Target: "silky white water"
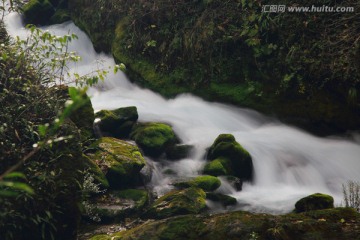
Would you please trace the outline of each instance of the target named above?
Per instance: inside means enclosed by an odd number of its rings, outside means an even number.
[[[204,157],[206,148],[210,146],[216,137],[222,133],[231,133],[242,146],[248,150],[252,157],[254,166],[255,178],[253,184],[244,184],[242,191],[237,192],[227,183],[223,181],[222,185],[217,191],[236,197],[239,202],[235,209],[240,209],[259,212],[284,213],[292,210],[296,201],[305,196],[317,192],[330,194],[335,198],[336,204],[340,204],[342,197],[342,185],[349,180],[360,181],[360,146],[359,135],[355,134],[349,139],[339,137],[327,138],[319,138],[264,116],[254,111],[217,103],[211,103],[190,95],[182,95],[170,100],[166,100],[157,94],[137,86],[129,82],[123,73],[114,74],[110,71],[106,81],[88,91],[91,96],[94,109],[112,109],[128,106],[136,106],[139,114],[139,121],[159,121],[171,124],[183,143],[196,146],[192,157],[178,161],[166,161],[156,162],[149,160],[153,170],[152,179],[149,185],[160,195],[171,189],[172,177],[163,173],[164,169],[175,171],[177,177],[189,177],[199,175],[201,170],[205,163]],[[72,41],[69,47],[69,51],[76,51],[82,58],[82,62],[70,65],[70,71],[82,74],[86,74],[102,67],[114,66],[114,61],[111,56],[96,53],[88,37],[71,22],[44,28],[57,35],[74,33],[80,38],[76,41]],[[6,18],[6,24],[10,35],[26,37],[27,33],[24,29],[20,17],[16,14],[9,14]],[[208,206],[216,206],[210,202]]]

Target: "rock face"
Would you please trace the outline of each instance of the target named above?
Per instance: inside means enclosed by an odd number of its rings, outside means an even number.
[[[203,189],[205,191],[213,191],[220,187],[221,183],[219,179],[217,177],[211,176],[199,176],[195,178],[188,181],[175,183],[174,186],[182,188],[195,187]]]
[[[177,144],[170,147],[166,150],[166,155],[167,159],[172,160],[177,160],[189,157],[194,147],[190,145],[182,144]]]
[[[146,217],[151,218],[160,219],[167,218],[173,216],[187,214],[196,214],[200,212],[205,209],[206,205],[205,201],[206,195],[204,191],[199,188],[192,187],[184,190],[177,191],[173,191],[161,197],[155,201],[145,214]]]
[[[236,141],[233,135],[229,134],[220,134],[216,139],[208,151],[207,159],[212,161],[205,166],[204,173],[211,175],[217,176],[222,175],[232,175],[237,177],[243,180],[248,181],[252,180],[253,174],[253,166],[252,159],[249,153],[238,143]]]
[[[360,233],[360,214],[352,209],[346,208],[336,208],[305,213],[281,215],[277,216],[265,214],[254,214],[240,211],[210,215],[194,215],[180,216],[157,221],[149,221],[135,228],[110,235],[99,235],[95,236],[90,240],[109,240],[114,239],[129,240],[131,239],[144,240],[150,239],[155,240],[165,239],[208,240],[216,240],[223,239],[230,240],[247,239],[268,240],[272,239],[281,240],[298,240],[321,239],[338,240],[359,239]]]
[[[174,132],[170,126],[166,124],[162,123],[157,123],[154,122],[150,123],[139,123],[135,125],[130,135],[131,139],[135,141],[144,152],[148,156],[156,157],[164,153],[167,148],[177,142],[177,139]]]
[[[318,193],[316,193],[303,198],[296,202],[295,207],[295,211],[299,213],[302,212],[317,210],[325,209],[334,208],[334,200],[332,196],[324,194]]]
[[[148,203],[149,199],[147,191],[138,189],[126,189],[128,190],[115,191],[111,191],[94,199],[93,209],[92,213],[96,215],[102,223],[111,222],[117,222],[133,214],[139,213],[147,203]]]
[[[140,171],[145,165],[145,161],[137,146],[125,141],[109,137],[102,137],[91,146],[97,150],[93,154],[88,154],[89,158],[97,163],[103,170],[109,182],[111,188],[120,189],[128,188],[130,186],[135,186],[141,184]]]
[[[121,138],[128,138],[132,128],[138,119],[138,115],[137,108],[133,106],[129,107],[121,108],[113,110],[102,110],[96,113],[95,117],[100,119],[100,122],[96,123],[103,135],[106,135]]]
[[[67,0],[63,0],[59,1],[55,0],[31,0],[23,6],[23,12],[27,23],[44,25],[49,24],[58,24],[70,20],[70,14],[67,8]]]

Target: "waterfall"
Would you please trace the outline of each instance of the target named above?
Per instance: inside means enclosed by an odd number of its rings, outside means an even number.
[[[218,191],[225,193],[237,198],[238,202],[237,209],[259,212],[284,213],[292,210],[296,201],[305,196],[317,192],[330,194],[335,198],[336,204],[340,204],[342,197],[342,185],[349,180],[360,181],[360,139],[359,134],[353,133],[353,137],[344,137],[338,136],[323,138],[314,136],[297,128],[285,125],[275,119],[267,117],[255,111],[223,104],[207,102],[197,97],[187,94],[168,100],[149,90],[141,88],[129,82],[124,73],[114,74],[110,72],[105,81],[94,88],[89,89],[94,110],[111,109],[128,106],[136,106],[139,113],[139,121],[157,121],[170,123],[183,143],[195,146],[195,150],[191,157],[177,161],[152,162],[154,171],[153,178],[149,185],[160,195],[171,189],[169,176],[164,176],[163,171],[168,170],[175,172],[175,177],[190,177],[198,175],[205,163],[204,156],[206,148],[210,146],[216,137],[222,133],[232,133],[236,139],[252,156],[255,173],[254,183],[244,184],[243,190],[238,192],[222,179],[223,185]],[[84,60],[70,66],[70,72],[76,72],[80,74],[86,74],[101,66],[106,68],[115,64],[111,56],[101,53],[96,53],[88,37],[71,22],[44,28],[57,35],[74,33],[80,38],[76,41],[72,41],[69,50],[77,52]],[[27,33],[18,14],[12,13],[6,17],[6,24],[10,35],[24,37]]]

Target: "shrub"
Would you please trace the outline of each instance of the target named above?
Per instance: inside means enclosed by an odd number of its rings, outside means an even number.
[[[347,184],[343,184],[342,186],[343,190],[343,196],[344,202],[346,207],[351,207],[355,209],[359,212],[360,212],[360,183],[358,182],[352,181],[348,181]]]

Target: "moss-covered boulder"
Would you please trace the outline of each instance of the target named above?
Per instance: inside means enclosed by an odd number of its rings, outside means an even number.
[[[212,201],[219,203],[225,207],[227,206],[236,205],[237,201],[236,198],[226,195],[218,193],[211,193],[211,192],[206,194],[206,198]]]
[[[94,199],[92,206],[93,207],[92,214],[96,215],[102,223],[109,222],[118,222],[135,214],[138,214],[140,210],[144,208],[147,203],[148,205],[149,198],[148,194],[146,190],[134,189],[126,189],[128,190],[115,191],[111,191],[105,194]]]
[[[207,163],[204,168],[203,173],[208,175],[215,176],[226,175],[230,175],[230,171],[228,170],[230,165],[230,160],[226,158],[221,158],[221,157]]]
[[[186,158],[190,156],[192,151],[194,147],[190,145],[182,144],[176,144],[166,149],[166,155],[167,159],[172,160],[177,160]]]
[[[102,110],[96,113],[95,117],[101,120],[96,124],[100,130],[103,134],[120,138],[127,138],[130,133],[132,128],[136,122],[138,118],[138,114],[137,109],[135,106],[120,108],[113,110]]]
[[[338,240],[359,239],[360,233],[360,214],[352,209],[346,208],[337,208],[333,209],[321,210],[298,214],[275,215],[263,214],[256,214],[240,211],[208,215],[191,215],[181,216],[155,221],[148,221],[134,228],[109,235],[99,235],[95,236],[90,240],[109,240],[114,239],[129,240],[133,239],[142,240],[184,239],[189,240],[216,240],[220,239],[233,240],[246,239],[269,240],[298,240],[321,239]]]
[[[108,189],[109,187],[109,183],[105,175],[100,168],[95,162],[91,160],[85,155],[83,155],[84,171],[89,174],[89,176],[93,178],[93,183],[97,185],[102,189]]]
[[[229,134],[220,134],[216,139],[208,151],[207,158],[208,160],[217,160],[207,165],[205,170],[209,174],[216,176],[223,172],[226,174],[233,175],[243,180],[252,180],[253,176],[253,166],[252,159],[250,155],[235,139],[233,135]]]
[[[139,123],[135,125],[130,135],[131,139],[133,139],[139,146],[143,150],[145,154],[154,157],[156,157],[164,153],[167,148],[177,142],[177,139],[174,132],[170,126],[166,124],[162,123],[150,122],[152,123]]]
[[[90,138],[93,138],[94,136],[93,124],[95,119],[94,110],[90,99],[86,94],[84,97],[83,95],[84,102],[82,106],[74,111],[71,115],[70,118],[76,125],[80,130],[81,138],[82,143]]]
[[[221,182],[218,178],[213,176],[206,175],[204,176],[199,176],[195,178],[188,181],[174,183],[175,186],[181,188],[195,187],[203,189],[205,191],[213,191],[220,187],[221,183]]]
[[[205,199],[206,195],[204,191],[199,188],[193,187],[178,191],[178,190],[170,192],[156,200],[151,206],[145,214],[146,217],[151,218],[160,219],[167,218],[173,216],[187,214],[196,214],[200,212],[205,209],[206,205]]]
[[[302,212],[317,210],[325,209],[334,208],[334,200],[332,196],[326,194],[316,193],[314,194],[313,194],[303,198],[296,202],[295,207],[295,211],[299,213]]]
[[[55,12],[55,8],[54,7],[49,0],[31,0],[23,6],[23,13],[25,17],[25,21],[28,23],[35,24],[40,24],[42,25],[47,24]]]
[[[92,145],[92,148],[96,149],[95,153],[88,154],[89,158],[94,161],[102,168],[105,173],[105,175],[109,182],[111,188],[119,189],[123,188],[127,188],[141,184],[140,170],[145,166],[145,161],[138,147],[137,146],[125,141],[109,137],[102,137]]]

